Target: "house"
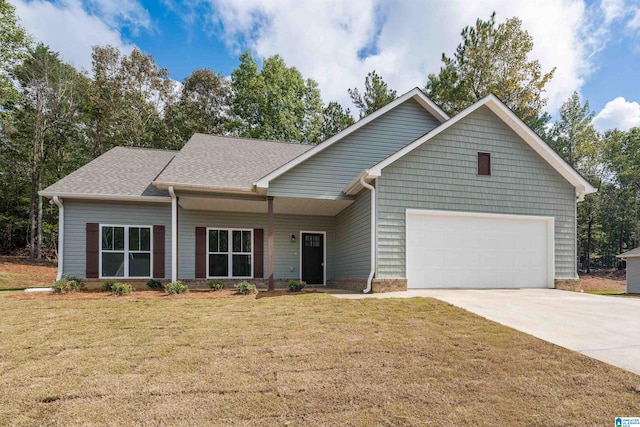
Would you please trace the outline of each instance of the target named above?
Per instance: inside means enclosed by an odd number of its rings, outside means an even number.
[[[420,90],[416,88],[317,146],[195,134],[179,152],[117,147],[40,192],[60,207],[59,273],[97,279],[154,277],[175,280],[218,278],[276,282],[294,278],[314,284],[377,292],[413,288],[504,288],[569,286],[576,281],[576,203],[595,189],[493,95],[487,96],[451,119]]]
[[[636,248],[616,256],[626,261],[626,293],[636,294],[640,294],[640,248]]]

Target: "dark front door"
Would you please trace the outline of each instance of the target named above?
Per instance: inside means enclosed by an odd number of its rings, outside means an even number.
[[[309,284],[324,284],[324,235],[315,233],[302,233],[302,280]]]

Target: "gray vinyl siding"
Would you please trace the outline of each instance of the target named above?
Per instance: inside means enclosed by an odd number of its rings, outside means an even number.
[[[342,190],[363,170],[376,164],[440,124],[439,122],[414,100],[408,100],[359,129],[275,179],[269,185],[269,195],[276,196],[319,198],[344,198]]]
[[[136,203],[126,203],[79,201],[65,199],[63,201],[65,212],[64,229],[64,243],[63,272],[74,276],[85,277],[86,273],[86,223],[92,223],[122,225],[143,225],[147,226],[160,225],[165,225],[165,278],[171,278],[171,204],[151,203],[146,204]]]
[[[628,258],[626,264],[627,286],[627,292],[630,293],[640,294],[640,258]]]
[[[370,272],[371,247],[370,242],[371,225],[370,192],[365,189],[358,194],[356,201],[337,215],[335,219],[336,229],[336,277],[343,279],[367,278]]]
[[[300,278],[300,231],[319,231],[326,232],[326,280],[335,277],[335,226],[333,217],[292,215],[274,215],[274,277],[278,279]],[[232,212],[211,212],[179,209],[179,239],[178,274],[180,279],[195,278],[195,227],[264,229],[264,272],[266,277],[268,263],[267,214]],[[291,234],[296,235],[296,242],[291,242]]]
[[[551,216],[555,217],[555,278],[576,278],[576,239],[575,190],[571,185],[486,107],[482,107],[410,153],[385,168],[377,181],[378,247],[378,278],[405,277],[405,213],[408,208],[527,215]],[[491,153],[491,176],[477,176],[477,155],[479,151]]]

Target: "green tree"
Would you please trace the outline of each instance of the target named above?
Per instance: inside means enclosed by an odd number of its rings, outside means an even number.
[[[121,57],[120,52],[115,46],[93,46],[92,53],[92,72],[93,76],[89,90],[89,95],[85,106],[87,123],[88,125],[86,130],[88,138],[91,142],[92,156],[97,157],[112,147],[119,144],[121,140],[122,127],[121,118],[124,114],[124,87],[120,64]]]
[[[57,153],[75,131],[78,114],[78,99],[76,95],[77,83],[81,78],[75,69],[61,61],[58,54],[42,44],[38,44],[35,48],[30,50],[24,62],[15,68],[14,75],[21,87],[21,98],[14,111],[17,126],[11,137],[14,145],[14,153],[18,154],[16,161],[21,161],[28,166],[30,187],[29,220],[30,227],[29,236],[30,259],[41,259],[43,236],[43,199],[37,192],[42,189],[48,161]]]
[[[560,110],[560,118],[545,135],[548,143],[571,166],[586,177],[593,184],[598,187],[601,181],[600,152],[602,144],[599,137],[592,124],[594,114],[590,109],[588,102],[582,103],[578,93],[574,92],[570,98],[563,104]],[[583,202],[578,204],[577,209],[578,226],[577,231],[578,249],[582,259],[582,267],[590,273],[592,253],[594,247],[593,242],[594,224],[597,218],[597,209],[599,194],[595,193],[587,196]]]
[[[166,67],[159,68],[152,55],[143,53],[135,47],[129,56],[122,56],[120,67],[124,90],[124,104],[125,108],[122,112],[120,120],[123,125],[122,140],[118,145],[123,145],[139,147],[165,148],[165,143],[160,136],[166,133],[165,127],[161,112],[175,101],[174,83],[169,77],[169,73]]]
[[[563,104],[560,110],[560,119],[554,124],[550,133],[549,143],[554,150],[559,153],[568,164],[587,176],[595,176],[597,171],[599,147],[599,136],[591,123],[595,114],[590,110],[588,101],[583,104],[578,93],[574,92],[570,98]]]
[[[633,128],[626,132],[616,130],[609,133],[606,142],[604,153],[608,170],[615,175],[615,180],[620,187],[632,187],[640,192],[640,128]]]
[[[321,133],[321,139],[325,140],[335,135],[346,128],[354,124],[354,120],[349,109],[345,109],[338,103],[333,101],[323,108],[323,123]]]
[[[264,59],[261,71],[250,52],[245,52],[240,57],[240,64],[231,74],[233,120],[230,127],[233,132],[245,137],[307,143],[317,143],[320,139],[322,120],[322,105],[317,83],[310,79],[305,80],[295,67],[287,67],[283,59],[277,55]]]
[[[443,65],[438,74],[430,74],[425,89],[428,96],[449,114],[454,115],[492,92],[527,123],[536,129],[541,126],[542,111],[548,99],[542,97],[545,86],[553,76],[555,69],[543,74],[538,60],[531,60],[529,56],[533,48],[533,40],[527,31],[522,29],[522,21],[515,17],[507,19],[504,23],[496,24],[494,12],[487,21],[477,20],[474,26],[466,26],[461,33],[463,41],[458,46],[452,59],[443,53],[442,58]]]
[[[23,28],[19,25],[17,17],[15,13],[15,7],[10,4],[5,0],[0,0],[0,116],[11,103],[17,102],[20,96],[12,81],[11,74],[13,68],[21,62],[26,56],[31,40]]]
[[[383,107],[397,98],[396,91],[389,89],[387,83],[373,70],[365,78],[365,89],[362,95],[357,88],[347,89],[353,103],[360,110],[360,119]]]
[[[169,130],[175,135],[177,148],[186,142],[196,132],[208,134],[225,134],[227,126],[229,113],[230,87],[228,81],[220,74],[207,68],[196,70],[184,80],[179,101],[173,105],[169,105],[165,110]]]
[[[90,93],[86,107],[87,131],[88,138],[92,145],[93,156],[97,157],[114,146],[123,146],[166,148],[168,143],[165,139],[168,133],[167,124],[163,117],[164,111],[176,102],[176,92],[167,68],[159,68],[152,55],[146,54],[136,48],[128,55],[122,55],[117,48],[110,46],[94,46],[92,54],[92,69],[94,77],[89,88]]]

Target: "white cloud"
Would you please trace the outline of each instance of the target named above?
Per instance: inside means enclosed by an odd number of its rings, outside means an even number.
[[[151,19],[149,13],[141,4],[136,1],[130,0],[86,0],[87,8],[93,15],[100,16],[102,20],[112,27],[119,27],[126,26],[136,30],[140,28],[147,30],[151,30]]]
[[[636,7],[633,7],[630,12],[632,16],[630,20],[628,21],[627,26],[630,30],[636,30],[640,28],[640,8]]]
[[[598,33],[591,30],[587,8],[581,0],[542,0],[534,2],[515,2],[511,0],[488,0],[480,2],[464,0],[393,1],[357,0],[345,1],[302,2],[298,0],[284,0],[269,2],[258,0],[206,0],[212,5],[211,19],[231,49],[251,48],[260,58],[280,53],[288,64],[295,66],[306,76],[318,81],[325,101],[337,100],[344,105],[351,105],[346,90],[351,87],[361,87],[368,72],[375,69],[389,85],[400,93],[425,84],[429,73],[437,73],[441,65],[440,59],[443,52],[451,56],[461,39],[460,32],[464,26],[473,24],[478,17],[485,21],[495,9],[498,22],[517,15],[535,40],[532,58],[540,60],[544,72],[557,67],[554,79],[547,87],[548,106],[551,111],[558,109],[574,90],[579,90],[590,70],[592,52],[598,49]],[[370,55],[363,57],[358,53],[372,45],[377,46]],[[613,2],[607,10],[615,11]]]
[[[595,128],[599,131],[605,131],[611,129],[617,129],[625,131],[631,128],[640,126],[640,103],[627,101],[622,97],[618,97],[607,103],[603,109],[594,117],[593,123]]]
[[[604,16],[604,21],[606,25],[617,19],[621,18],[625,13],[625,7],[624,0],[602,0],[600,7],[602,11]]]
[[[42,0],[9,0],[15,7],[23,27],[38,40],[48,45],[54,50],[60,52],[63,59],[78,68],[87,70],[91,69],[91,50],[93,45],[113,45],[128,53],[134,47],[123,39],[119,29],[110,25],[102,18],[87,12],[84,8],[80,0],[65,0],[59,3],[53,3]],[[116,15],[112,15],[110,19],[116,19]]]

